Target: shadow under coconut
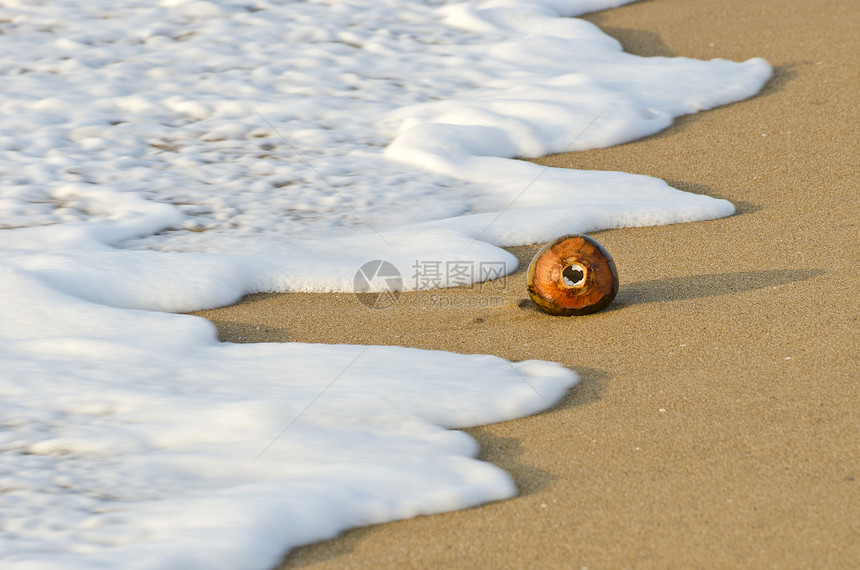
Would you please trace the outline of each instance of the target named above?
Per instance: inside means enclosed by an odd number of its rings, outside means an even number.
[[[607,310],[616,310],[631,305],[686,300],[737,293],[778,286],[810,279],[823,275],[827,271],[820,269],[783,269],[725,273],[667,278],[636,282],[628,284],[622,283],[618,294]]]

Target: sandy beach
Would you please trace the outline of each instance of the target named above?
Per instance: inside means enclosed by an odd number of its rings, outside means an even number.
[[[860,557],[860,338],[858,189],[860,185],[859,131],[860,11],[856,2],[783,0],[692,2],[685,0],[648,0],[586,17],[638,55],[744,60],[762,56],[774,66],[775,76],[758,97],[677,120],[673,127],[647,139],[607,149],[551,156],[536,162],[550,166],[638,173],[661,178],[679,189],[729,199],[739,207],[736,216],[708,222],[604,231],[593,234],[613,255],[621,280],[620,292],[608,310],[586,317],[550,317],[527,300],[524,269],[541,244],[511,248],[522,264],[514,275],[482,286],[402,295],[394,308],[370,310],[349,294],[259,294],[228,308],[198,312],[218,325],[222,340],[232,342],[308,342],[393,345],[499,356],[513,361],[540,359],[559,362],[580,374],[581,382],[559,406],[534,417],[467,430],[482,445],[482,458],[512,473],[521,492],[517,498],[462,511],[355,529],[336,539],[292,551],[284,568],[855,568]]]

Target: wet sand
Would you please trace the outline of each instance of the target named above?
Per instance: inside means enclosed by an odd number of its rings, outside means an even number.
[[[545,157],[540,163],[560,167],[623,171],[657,176],[684,190],[726,198],[738,205],[736,216],[708,222],[592,233],[614,255],[622,288],[609,309],[587,317],[550,317],[526,300],[524,269],[541,244],[512,249],[522,261],[518,273],[480,287],[403,295],[394,309],[370,310],[349,294],[252,295],[233,307],[198,313],[217,323],[223,340],[232,342],[287,341],[395,345],[497,355],[514,361],[534,358],[558,361],[579,373],[582,381],[559,406],[538,416],[466,430],[482,444],[482,458],[512,472],[521,492],[517,498],[462,511],[351,530],[338,539],[297,549],[285,560],[285,568],[856,568],[860,555],[860,297],[858,194],[860,187],[860,40],[860,7],[856,2],[784,0],[692,2],[688,0],[650,0],[585,17],[621,41],[627,51],[646,56],[745,59],[764,56],[777,70],[774,78],[757,98],[680,119],[669,130],[641,141],[606,149]]]

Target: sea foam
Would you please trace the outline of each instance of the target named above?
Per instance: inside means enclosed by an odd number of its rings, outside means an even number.
[[[238,345],[219,343],[208,321],[175,313],[229,304],[247,293],[262,291],[351,291],[357,270],[368,260],[387,260],[404,276],[403,288],[429,286],[409,276],[421,261],[516,267],[516,258],[498,246],[541,242],[568,232],[703,220],[733,214],[730,202],[674,190],[662,181],[638,175],[549,169],[516,159],[614,145],[658,132],[675,117],[750,97],[772,73],[766,62],[636,57],[576,14],[624,4],[617,0],[500,0],[457,4],[406,0],[334,2],[94,0],[86,4],[61,0],[45,5],[6,1],[2,21],[0,125],[0,394],[0,549],[8,568],[267,568],[296,545],[331,537],[348,527],[464,507],[512,496],[516,490],[508,474],[476,459],[477,444],[457,428],[516,418],[550,407],[578,378],[560,365],[398,348],[288,344]]]

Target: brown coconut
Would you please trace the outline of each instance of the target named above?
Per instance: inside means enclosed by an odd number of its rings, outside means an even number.
[[[618,292],[619,282],[616,267],[611,257],[604,247],[591,237],[583,235],[565,235],[548,243],[535,255],[528,269],[527,287],[530,297],[541,309],[550,314],[566,316],[590,314],[601,310],[610,304]]]

